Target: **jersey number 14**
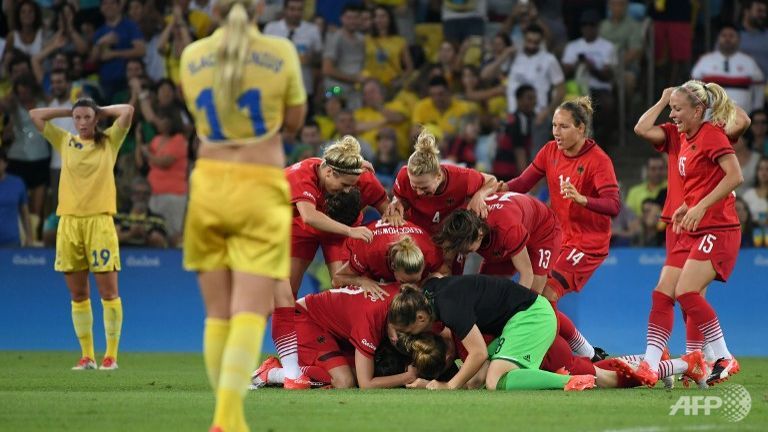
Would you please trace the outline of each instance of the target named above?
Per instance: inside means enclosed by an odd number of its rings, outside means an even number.
[[[248,110],[254,133],[257,137],[263,135],[267,132],[261,107],[261,94],[259,89],[252,88],[243,92],[237,100],[238,108]],[[197,108],[205,111],[206,117],[211,130],[208,138],[212,140],[226,140],[227,138],[223,134],[219,117],[215,106],[213,90],[209,87],[204,89],[195,100],[195,104]]]

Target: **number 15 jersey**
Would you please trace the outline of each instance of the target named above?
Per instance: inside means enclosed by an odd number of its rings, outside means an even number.
[[[222,72],[216,68],[218,47],[226,35],[223,29],[216,30],[211,36],[192,43],[182,52],[180,70],[181,84],[187,107],[194,118],[198,135],[211,141],[240,140],[249,144],[259,142],[277,133],[282,126],[285,107],[301,105],[306,102],[306,92],[303,84],[299,60],[294,45],[287,39],[264,35],[254,27],[248,29],[251,42],[243,67],[241,90],[232,106],[225,106],[215,95],[213,89],[216,74]]]

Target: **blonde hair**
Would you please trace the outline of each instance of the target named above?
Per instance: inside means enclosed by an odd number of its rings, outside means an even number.
[[[443,371],[446,367],[446,360],[447,346],[442,337],[431,332],[426,332],[416,335],[408,335],[403,338],[403,344],[411,359],[411,364],[417,369],[419,377],[426,379],[436,379]]]
[[[396,326],[400,326],[404,327],[412,324],[416,320],[418,311],[423,311],[433,318],[432,309],[429,302],[419,288],[411,284],[401,284],[400,291],[393,299],[390,305],[388,316],[388,322]]]
[[[356,138],[350,135],[344,135],[342,139],[325,148],[323,155],[323,166],[330,166],[333,170],[342,174],[355,175],[360,175],[363,171],[362,167],[364,160],[361,154],[361,147]]]
[[[424,127],[419,135],[415,144],[413,154],[409,157],[407,167],[409,173],[415,176],[427,174],[436,174],[440,172],[439,150],[434,136]]]
[[[674,90],[683,92],[693,106],[702,105],[704,108],[704,120],[726,128],[731,124],[735,116],[735,109],[733,101],[729,98],[724,89],[716,83],[706,83],[696,80],[691,80]]]
[[[574,123],[577,127],[585,124],[585,136],[591,136],[592,119],[594,111],[591,98],[587,96],[583,96],[570,100],[566,101],[560,104],[558,108],[569,111],[574,119]]]
[[[420,273],[424,264],[424,255],[413,239],[409,236],[405,236],[398,241],[391,244],[388,250],[388,258],[393,270],[401,270],[410,275]]]
[[[224,106],[232,107],[241,87],[244,65],[246,61],[253,35],[250,26],[250,17],[256,13],[256,7],[262,0],[219,0],[218,4],[224,17],[221,26],[224,32],[221,43],[217,50],[217,68],[214,81],[214,95],[220,99]]]

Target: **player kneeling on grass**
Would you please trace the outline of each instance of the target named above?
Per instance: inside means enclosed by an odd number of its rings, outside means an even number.
[[[391,303],[388,319],[396,331],[408,334],[419,334],[430,330],[434,321],[440,320],[461,340],[468,353],[466,361],[457,374],[447,382],[432,380],[427,385],[427,389],[461,389],[482,367],[488,356],[483,334],[499,337],[499,346],[490,357],[490,362],[485,382],[486,388],[506,390],[523,389],[552,389],[581,390],[594,387],[596,378],[590,375],[567,376],[539,370],[544,355],[555,338],[558,323],[553,309],[545,298],[511,280],[481,275],[442,277],[428,279],[423,287],[423,293],[416,287],[405,285]]]

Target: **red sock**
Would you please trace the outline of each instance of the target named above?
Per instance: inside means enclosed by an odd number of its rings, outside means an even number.
[[[272,337],[279,356],[287,377],[294,379],[298,377],[300,373],[298,367],[297,340],[294,317],[295,313],[295,309],[291,307],[281,307],[275,309],[272,316]]]
[[[652,305],[649,317],[647,332],[647,345],[645,357],[645,361],[648,363],[652,370],[656,370],[662,354],[667,345],[674,323],[674,306],[675,300],[662,292],[654,290],[652,294]]]
[[[688,318],[700,331],[703,335],[705,340],[713,350],[716,358],[731,358],[731,355],[726,346],[722,330],[717,316],[714,310],[707,300],[697,292],[689,292],[678,297],[678,301],[685,312]]]
[[[331,384],[332,379],[328,372],[324,369],[318,366],[301,366],[301,371],[314,382],[321,382],[327,384]]]
[[[697,350],[702,351],[705,343],[704,336],[693,321],[689,319],[685,311],[681,312],[686,325],[686,353],[690,353]]]
[[[579,349],[587,343],[570,318],[560,311],[556,312],[558,318],[559,330],[558,334],[567,342],[573,352],[579,352]]]

